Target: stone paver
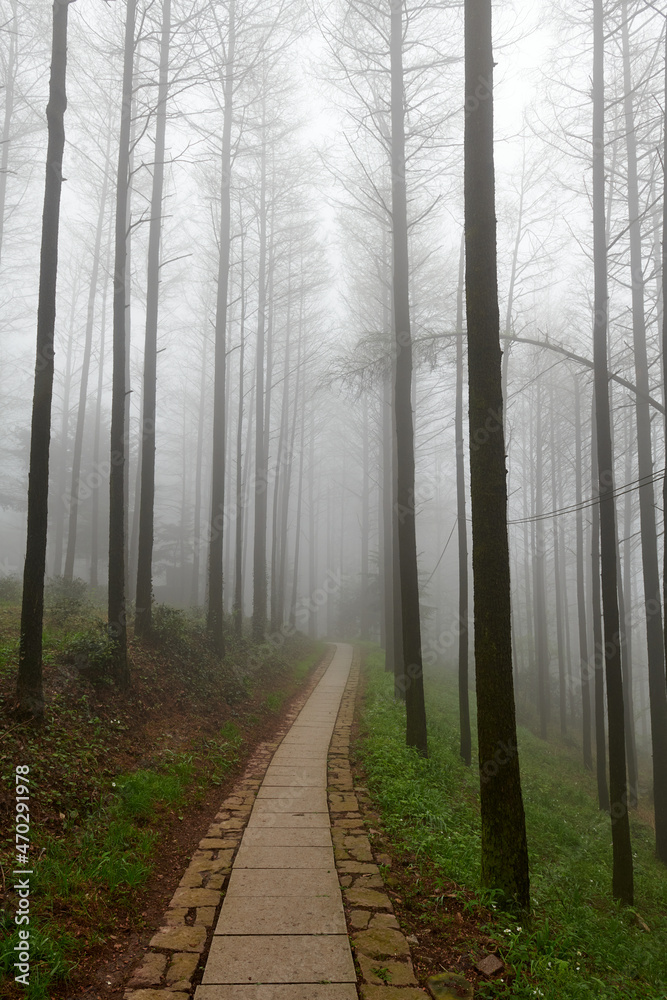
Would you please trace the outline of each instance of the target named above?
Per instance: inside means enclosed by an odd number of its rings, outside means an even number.
[[[337,935],[277,935],[215,936],[211,947],[202,983],[237,984],[250,982],[297,983],[356,982],[356,975],[347,934]]]
[[[272,828],[265,828],[255,827],[247,829],[244,840],[244,846],[288,847],[292,848],[328,846],[331,844],[331,837],[329,828],[313,828],[299,829],[292,827],[281,826]]]
[[[256,898],[240,896],[228,898],[222,910],[215,930],[216,934],[323,934],[346,934],[346,922],[342,908],[332,905],[331,897],[280,897],[266,898],[259,906]]]
[[[329,869],[234,869],[229,884],[225,900],[238,896],[261,898],[287,896],[331,896],[340,899],[339,883],[334,865]]]
[[[197,990],[194,1000],[357,1000],[358,996],[356,988],[353,984],[328,984],[324,985],[308,984],[270,984],[268,985],[202,985]]]
[[[294,850],[292,846],[269,846],[245,845],[240,848],[235,864],[237,868],[265,869],[269,868],[290,869],[303,868],[314,869],[325,868],[329,870],[335,870],[334,856],[332,848],[327,846],[310,846],[302,845],[298,851]]]

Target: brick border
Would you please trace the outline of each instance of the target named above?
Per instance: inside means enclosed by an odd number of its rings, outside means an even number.
[[[135,969],[124,996],[125,1000],[184,1000],[193,995],[198,972],[203,968],[224,896],[224,888],[259,788],[276,750],[331,662],[335,653],[335,646],[329,646],[304,688],[296,695],[273,739],[259,744],[250,757],[231,794],[226,797],[205,836],[201,839],[164,915],[163,923],[151,939],[141,964]]]
[[[360,651],[355,646],[351,670],[343,696],[329,750],[328,767],[328,794],[335,859],[344,901],[349,935],[357,969],[359,994],[362,1000],[422,1000],[429,994],[419,987],[413,971],[409,942],[400,929],[390,898],[386,893],[380,865],[387,866],[390,860],[386,854],[374,854],[359,807],[359,799],[369,801],[367,789],[354,786],[349,758],[350,734],[361,667]]]

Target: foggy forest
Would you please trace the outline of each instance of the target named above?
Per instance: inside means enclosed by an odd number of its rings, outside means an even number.
[[[0,411],[2,428],[0,474],[0,998],[38,1000],[347,1000],[667,998],[667,464],[667,5],[649,0],[193,0],[0,0]]]

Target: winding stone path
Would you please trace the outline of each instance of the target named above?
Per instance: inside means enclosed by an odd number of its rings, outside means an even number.
[[[357,1000],[356,977],[334,857],[327,794],[327,756],[352,661],[353,647],[339,644],[330,665],[277,750],[260,787],[232,869],[202,981],[194,1000]]]

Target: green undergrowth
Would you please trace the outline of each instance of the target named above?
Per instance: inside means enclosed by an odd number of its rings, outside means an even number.
[[[76,604],[73,596],[64,614],[62,600],[57,614],[46,620],[45,645],[46,718],[36,727],[16,720],[11,711],[14,671],[16,606],[0,609],[0,647],[4,641],[8,658],[0,672],[0,731],[0,863],[8,888],[0,910],[0,1000],[47,1000],[69,978],[82,956],[114,934],[130,933],[144,926],[137,894],[150,883],[162,840],[174,826],[187,821],[189,812],[201,805],[212,788],[228,780],[246,749],[257,737],[252,728],[270,713],[277,713],[322,656],[324,645],[296,635],[279,647],[257,649],[247,642],[229,645],[226,662],[214,664],[198,616],[161,608],[156,612],[156,632],[149,642],[131,644],[132,688],[126,695],[104,680],[106,638],[94,611]],[[17,929],[14,921],[17,899],[11,891],[15,865],[13,805],[14,769],[17,764],[30,766],[30,862],[34,872],[30,881],[31,982],[27,989],[13,982]]]
[[[116,776],[102,805],[87,815],[83,822],[72,827],[70,837],[36,833],[34,851],[37,856],[31,881],[31,963],[30,984],[24,995],[30,1000],[49,998],[51,983],[68,977],[83,944],[103,943],[116,915],[133,911],[136,891],[149,880],[155,850],[160,838],[158,828],[160,819],[173,812],[182,821],[184,804],[200,800],[211,780],[219,783],[237,761],[244,739],[235,723],[225,723],[216,738],[208,740],[196,759],[189,753],[169,753],[162,764]],[[18,934],[11,909],[0,912],[0,928],[4,944],[0,945],[0,974],[11,980]],[[77,937],[82,928],[93,932]]]
[[[623,910],[611,901],[611,837],[609,817],[598,810],[594,777],[584,771],[575,748],[544,742],[525,729],[519,729],[519,747],[531,867],[532,917],[520,920],[500,912],[480,886],[480,833],[477,767],[466,768],[459,756],[457,684],[452,674],[426,677],[427,714],[429,721],[429,760],[424,760],[404,745],[404,708],[393,700],[393,679],[383,671],[383,655],[376,649],[366,656],[367,685],[359,751],[373,798],[381,813],[385,829],[394,842],[434,864],[438,872],[461,887],[460,900],[483,921],[480,929],[496,939],[513,976],[480,987],[482,997],[557,1000],[663,1000],[667,995],[667,870],[655,860],[653,830],[631,814],[635,875],[635,908]]]

